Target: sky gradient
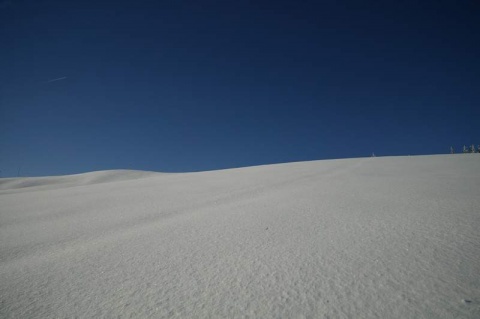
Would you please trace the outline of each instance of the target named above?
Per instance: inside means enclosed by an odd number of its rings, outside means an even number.
[[[379,156],[447,153],[452,144],[458,152],[463,144],[480,144],[480,5],[476,1],[51,1],[10,0],[0,3],[0,177],[56,175],[118,168],[175,172],[198,171],[294,161],[368,156],[373,152]]]

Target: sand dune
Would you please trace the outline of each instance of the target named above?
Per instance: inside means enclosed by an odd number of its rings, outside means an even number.
[[[57,177],[0,179],[0,318],[96,318],[100,317],[171,318],[480,318],[480,154],[371,158],[302,162],[196,173],[166,174],[132,171],[107,171]]]

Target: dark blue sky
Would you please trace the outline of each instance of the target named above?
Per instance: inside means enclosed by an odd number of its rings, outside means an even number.
[[[477,1],[230,1],[89,1],[7,0],[0,3],[0,176],[29,176],[67,174],[96,170],[123,168],[174,172],[206,170],[293,161],[365,156],[446,153],[452,144],[459,150],[463,144],[480,143],[480,7]]]

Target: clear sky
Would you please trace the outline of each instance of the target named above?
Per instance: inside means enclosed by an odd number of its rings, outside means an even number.
[[[458,152],[463,144],[480,143],[480,6],[478,1],[280,1],[223,1],[180,0],[132,1],[0,0],[0,168],[2,177],[68,174],[118,168],[175,172],[206,170],[295,161],[368,156],[374,151],[378,156],[447,153],[452,144]]]

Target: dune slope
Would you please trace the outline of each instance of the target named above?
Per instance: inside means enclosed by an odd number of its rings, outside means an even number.
[[[128,179],[123,171],[87,173],[88,177],[75,175],[32,180],[0,179],[0,318],[125,317],[180,318],[480,318],[480,154],[430,156],[370,158],[304,162],[195,173],[169,174],[130,172]]]

